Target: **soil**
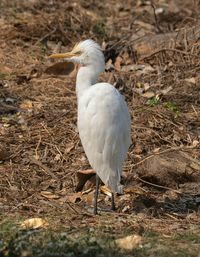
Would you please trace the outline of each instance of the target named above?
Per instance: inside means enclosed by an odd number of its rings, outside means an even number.
[[[200,218],[200,99],[199,52],[199,39],[192,40],[186,32],[184,42],[179,46],[169,43],[169,35],[165,37],[166,32],[174,34],[178,30],[186,31],[199,25],[200,6],[198,1],[140,1],[127,1],[125,5],[120,0],[114,1],[79,0],[75,1],[19,0],[12,1],[0,0],[0,121],[0,218],[3,232],[3,224],[34,217],[41,217],[49,220],[50,228],[54,230],[65,229],[72,230],[97,229],[101,235],[117,238],[129,234],[138,234],[144,237],[149,233],[157,233],[159,240],[165,241],[163,236],[172,237],[199,226]],[[124,186],[124,194],[116,196],[117,209],[114,213],[110,211],[110,199],[108,190],[102,188],[99,205],[99,216],[92,216],[92,209],[95,175],[89,177],[81,192],[76,192],[82,170],[91,169],[84,153],[77,130],[77,101],[75,91],[76,72],[78,67],[64,62],[57,64],[47,58],[53,52],[70,50],[76,43],[86,38],[92,38],[100,44],[104,50],[106,62],[106,72],[101,75],[100,80],[112,83],[124,96],[128,104],[132,119],[132,143],[123,170],[122,182]],[[158,35],[168,45],[158,49],[155,43],[150,46],[152,37],[156,40]],[[12,256],[6,243],[1,247],[0,239],[0,250],[4,256]],[[159,251],[153,252],[147,249],[135,256],[156,256]],[[188,255],[170,255],[173,256],[198,256],[188,251]],[[10,236],[3,235],[9,243]],[[135,43],[140,39],[140,45]]]

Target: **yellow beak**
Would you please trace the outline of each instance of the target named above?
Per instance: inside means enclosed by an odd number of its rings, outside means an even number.
[[[53,54],[48,57],[51,58],[70,58],[74,56],[75,56],[75,54],[71,52],[66,52],[68,53]]]

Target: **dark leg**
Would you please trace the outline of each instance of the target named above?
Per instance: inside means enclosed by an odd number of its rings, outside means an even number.
[[[97,213],[97,205],[98,197],[99,189],[100,179],[98,175],[96,173],[96,188],[94,198],[94,215],[98,214]]]
[[[112,194],[111,197],[111,210],[114,210],[112,211],[116,210],[115,206],[114,193],[110,193]]]

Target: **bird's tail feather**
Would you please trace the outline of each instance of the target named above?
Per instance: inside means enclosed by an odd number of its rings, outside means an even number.
[[[112,183],[114,182],[109,180],[108,183],[106,183],[108,187],[109,189],[110,187],[110,190],[114,193],[115,192],[121,194],[123,194],[123,185],[119,184],[121,183],[117,181],[117,183]]]

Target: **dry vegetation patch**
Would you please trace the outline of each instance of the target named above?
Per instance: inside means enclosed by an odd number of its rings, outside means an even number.
[[[51,220],[53,229],[61,224],[68,228],[102,228],[103,234],[113,237],[127,235],[135,233],[144,236],[152,231],[171,237],[199,224],[200,142],[200,101],[199,52],[199,25],[197,21],[200,7],[196,0],[192,5],[189,1],[153,1],[127,1],[126,7],[121,1],[40,1],[36,0],[24,1],[6,1],[2,0],[0,4],[0,116],[0,207],[2,215],[2,224],[5,216],[25,218],[40,216]],[[51,52],[67,50],[78,41],[85,38],[92,38],[98,41],[104,49],[106,61],[106,71],[99,79],[114,84],[126,98],[132,118],[132,134],[133,144],[130,148],[127,160],[124,166],[123,181],[125,188],[125,194],[117,197],[118,209],[116,213],[108,213],[107,209],[110,205],[110,198],[101,193],[100,205],[103,209],[99,218],[90,215],[93,196],[93,180],[88,181],[83,190],[85,194],[74,192],[77,185],[77,172],[89,166],[79,139],[76,124],[77,113],[76,109],[75,80],[77,68],[63,63],[56,67],[57,73],[52,74],[52,64],[47,57]],[[144,251],[138,252],[138,256],[145,256],[148,246],[144,246]],[[68,247],[72,250],[74,246],[72,242]],[[166,248],[154,251],[166,252]],[[151,247],[156,247],[152,238]],[[64,76],[63,67],[68,69]],[[164,241],[163,236],[160,240],[161,246]],[[2,247],[4,253],[6,257],[6,248]],[[93,243],[86,240],[85,245]],[[147,241],[152,237],[148,234]],[[99,243],[97,248],[102,248]],[[195,256],[192,252],[190,256]]]

